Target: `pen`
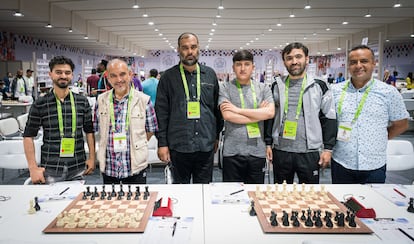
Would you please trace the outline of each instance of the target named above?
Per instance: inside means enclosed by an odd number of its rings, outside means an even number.
[[[230,193],[230,195],[235,195],[236,194],[244,191],[244,189],[243,189]]]
[[[406,232],[400,228],[397,229],[404,234],[406,236],[413,241],[414,241],[414,237],[413,237]]]
[[[176,235],[175,234],[176,227],[177,225],[177,221],[175,221],[172,227],[173,228],[172,232],[172,236]]]
[[[393,190],[403,197],[406,198],[406,195],[399,191],[398,189],[394,188],[393,189]]]
[[[70,187],[67,187],[67,188],[63,190],[63,191],[58,194],[61,195],[66,192],[66,191],[70,189]]]

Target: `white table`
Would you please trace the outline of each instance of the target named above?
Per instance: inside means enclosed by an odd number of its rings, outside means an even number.
[[[143,234],[134,233],[96,234],[43,234],[43,230],[72,200],[64,200],[50,201],[41,203],[41,211],[29,216],[28,212],[30,199],[47,193],[48,186],[31,185],[19,186],[4,185],[0,187],[0,195],[5,196],[11,196],[11,199],[7,201],[0,201],[0,233],[0,242],[7,239],[39,243],[54,243],[58,244],[67,243],[91,243],[104,244],[125,243],[143,243],[141,240]],[[191,243],[198,244],[204,243],[202,185],[149,185],[149,191],[157,191],[158,195],[157,200],[160,196],[167,195],[171,196],[177,201],[173,206],[173,210],[174,216],[190,216],[194,217],[191,239]],[[110,189],[109,185],[106,189]],[[142,185],[141,189],[145,188]]]
[[[363,242],[367,243],[381,241],[375,234],[265,234],[262,230],[257,218],[249,216],[248,209],[250,204],[211,204],[211,187],[208,185],[204,185],[204,202],[205,240],[205,244],[223,243],[227,239],[229,243],[246,244],[250,243],[271,244],[277,243],[300,244],[307,240],[316,241],[328,241],[331,243],[343,243],[344,239],[348,243]],[[374,207],[378,217],[408,217],[411,222],[414,223],[414,214],[407,214],[406,208],[397,207],[372,189],[367,185],[326,185],[326,189],[334,195],[339,201],[343,201],[345,195],[352,194],[362,204],[367,208]],[[246,190],[255,191],[255,185],[246,185]],[[319,190],[319,185],[314,187]],[[263,185],[261,189],[265,189]]]

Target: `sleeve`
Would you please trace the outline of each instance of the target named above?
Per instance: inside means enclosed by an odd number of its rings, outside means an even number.
[[[33,103],[29,111],[29,114],[28,119],[26,124],[24,134],[23,132],[23,137],[36,137],[40,128],[42,122],[40,113],[41,109],[39,105],[39,101],[41,100],[38,100],[34,103]]]
[[[92,112],[91,107],[86,97],[83,97],[83,104],[85,111],[84,110],[84,115],[83,122],[84,120],[83,129],[86,134],[87,133],[94,133],[94,131],[92,119]]]
[[[335,103],[333,97],[332,90],[328,89],[322,97],[321,105],[321,109],[319,115],[319,119],[321,124],[324,149],[332,150],[336,143],[336,139],[338,127],[336,118]]]
[[[407,119],[409,116],[409,114],[404,103],[402,96],[398,91],[398,90],[393,87],[390,88],[392,88],[388,98],[387,101],[389,101],[388,105],[389,117],[389,121],[396,121],[404,119]]]
[[[214,76],[214,80],[215,78],[214,85],[215,83],[214,90],[214,102],[215,100],[214,108],[214,112],[216,120],[216,140],[219,140],[220,134],[223,129],[224,123],[221,112],[219,108],[219,96],[220,90],[218,82],[217,77],[214,71],[213,70]]]
[[[158,126],[157,119],[155,113],[155,111],[153,107],[150,99],[149,98],[146,108],[146,122],[145,126],[146,132],[150,132],[154,133],[158,131]]]
[[[230,101],[230,98],[228,92],[228,83],[225,83],[223,82],[219,84],[219,90],[218,103],[218,107],[226,100]]]
[[[99,105],[98,107],[99,102],[96,102],[95,105],[93,116],[93,124],[94,130],[95,132],[99,132]]]
[[[158,147],[168,146],[168,138],[167,136],[169,120],[170,119],[169,110],[170,104],[168,88],[168,80],[169,73],[162,75],[158,85],[156,98],[155,109],[156,116],[158,123],[158,131],[156,135],[158,142]]]

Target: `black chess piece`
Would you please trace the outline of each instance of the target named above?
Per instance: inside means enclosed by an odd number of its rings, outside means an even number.
[[[345,218],[345,221],[348,222],[349,222],[350,218],[350,211],[349,210],[345,211],[347,212],[347,214]]]
[[[39,204],[38,201],[38,197],[34,197],[34,203],[35,201],[34,207],[36,211],[40,211],[40,209],[41,209]]]
[[[331,228],[333,228],[333,223],[331,218],[327,218],[326,221],[326,227]]]
[[[127,195],[127,200],[131,200],[131,196],[129,192]]]
[[[256,216],[256,211],[254,205],[254,201],[252,200],[251,202],[249,214],[251,216]]]
[[[277,217],[277,215],[272,209],[271,213],[270,220],[269,218],[271,225],[272,226],[278,226]]]
[[[305,212],[307,211],[303,210],[302,209],[302,213],[301,220],[304,221],[306,220]]]
[[[287,212],[284,210],[283,209],[282,221],[282,225],[284,226],[288,226],[290,225],[289,221],[289,217]]]
[[[344,213],[339,213],[337,219],[337,225],[340,227],[344,227],[345,225],[345,217]]]
[[[149,186],[145,186],[145,192],[149,197],[150,193],[149,190]]]
[[[83,193],[82,200],[86,200],[87,198],[87,197],[86,193],[87,195],[86,191],[83,191]]]
[[[300,225],[299,218],[298,220],[298,215],[294,215],[296,216],[294,217],[292,225],[295,227],[299,227]]]
[[[112,183],[112,188],[111,197],[116,197],[117,195],[115,189],[115,185],[116,184]]]
[[[350,227],[356,227],[355,216],[355,214],[350,214],[349,219],[349,223],[348,223]]]
[[[107,200],[112,200],[112,194],[108,194],[107,196]]]
[[[100,196],[100,200],[105,200],[105,195],[103,193],[105,192],[102,192]]]
[[[86,189],[87,189],[86,196],[91,196],[90,187],[91,186],[87,186]]]
[[[90,200],[95,200],[95,194],[91,194]]]
[[[328,211],[325,211],[324,221],[326,221],[332,217],[332,213]]]
[[[103,194],[104,199],[107,195],[107,194],[105,190],[105,185],[103,185],[102,188],[101,197]]]
[[[315,220],[315,226],[318,227],[322,227],[323,225],[322,221],[321,216],[317,216]]]
[[[118,195],[120,195],[122,198],[125,194],[125,193],[123,189],[123,185],[121,181],[120,186],[120,192],[119,190]]]
[[[407,209],[408,212],[414,213],[414,208],[413,204],[414,202],[414,198],[411,197],[409,201],[409,205]]]
[[[309,227],[313,227],[314,224],[311,217],[312,216],[308,216],[305,222],[305,226]]]
[[[140,191],[140,187],[138,186],[136,186],[136,193],[139,197],[141,195]]]
[[[98,197],[99,195],[97,187],[95,185],[94,189],[94,193],[93,193],[95,197]]]

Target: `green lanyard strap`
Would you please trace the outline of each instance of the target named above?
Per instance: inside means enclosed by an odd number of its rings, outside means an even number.
[[[371,84],[366,88],[361,100],[358,105],[357,110],[352,121],[352,124],[355,123],[358,118],[360,114],[370,91],[375,81],[376,80],[372,79]],[[346,91],[348,88],[350,81],[351,80],[347,80],[345,84],[341,93],[340,99],[338,105],[338,115],[339,117],[342,113],[342,107],[346,92]]]
[[[116,127],[114,111],[114,107],[113,92],[110,92],[109,97],[110,104],[109,102],[110,110],[110,117],[112,126],[112,130],[115,134],[116,130]],[[127,115],[126,120],[125,131],[127,131],[129,127],[130,119],[131,108],[131,104],[134,92],[133,94],[133,91],[135,90],[130,88],[128,99]]]
[[[54,93],[57,105],[58,119],[59,125],[59,129],[61,138],[64,138],[64,126],[63,121],[62,110],[61,101],[57,98],[56,93]],[[74,138],[76,133],[76,110],[75,106],[74,97],[71,91],[69,91],[71,105],[72,121],[72,138]]]
[[[306,85],[306,74],[303,79],[300,94],[298,104],[297,106],[295,119],[298,120],[302,107],[304,90]],[[285,89],[285,96],[284,113],[285,117],[287,117],[288,109],[288,94],[290,81],[290,77],[289,76],[286,80]]]
[[[238,89],[241,103],[241,108],[243,109],[245,108],[245,104],[243,95],[240,83],[236,80],[236,84]],[[255,109],[257,108],[257,104],[256,95],[254,84],[253,85],[251,81],[250,83],[250,87],[252,92],[253,102],[253,108]]]
[[[186,96],[186,100],[189,101],[190,101],[189,91],[187,81],[185,74],[184,69],[182,64],[179,65],[181,75],[184,88]],[[197,76],[197,101],[200,101],[201,91],[200,71],[200,68],[198,64],[197,64],[196,68]]]

